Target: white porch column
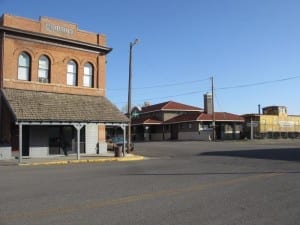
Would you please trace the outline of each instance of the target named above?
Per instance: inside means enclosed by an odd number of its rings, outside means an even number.
[[[124,125],[119,126],[122,128],[123,132],[123,157],[127,156],[126,155],[126,151],[125,149],[126,147],[125,143],[126,137],[126,126]]]
[[[80,158],[80,132],[81,128],[85,125],[81,124],[75,124],[74,127],[76,128],[77,132],[77,160],[81,159]]]
[[[250,133],[250,139],[253,140],[254,138],[254,131],[252,118],[250,124],[251,130],[250,131],[251,135]]]
[[[19,163],[22,163],[22,123],[20,123],[19,126]]]

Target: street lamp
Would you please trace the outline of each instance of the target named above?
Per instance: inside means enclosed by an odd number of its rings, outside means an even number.
[[[138,43],[138,39],[136,39],[132,42],[130,42],[129,57],[129,74],[128,91],[128,115],[129,119],[128,128],[128,137],[127,146],[128,152],[130,151],[131,141],[131,89],[132,71],[132,50],[133,46],[137,44]],[[125,151],[123,154],[125,155]]]

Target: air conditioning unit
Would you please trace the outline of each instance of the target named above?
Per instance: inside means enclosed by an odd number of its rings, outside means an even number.
[[[49,83],[48,78],[44,78],[40,77],[39,80],[39,82],[44,83]]]

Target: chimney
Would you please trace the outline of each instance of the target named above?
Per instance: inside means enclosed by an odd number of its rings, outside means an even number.
[[[204,112],[208,114],[212,114],[212,95],[211,93],[207,93],[205,94],[204,95]]]
[[[144,104],[144,106],[142,107],[147,107],[151,105],[150,102],[145,101]]]

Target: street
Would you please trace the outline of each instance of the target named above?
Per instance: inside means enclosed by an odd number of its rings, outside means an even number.
[[[267,141],[189,142],[151,142],[135,144],[135,154],[146,156],[146,161],[94,163],[50,166],[0,166],[0,225],[77,225],[81,224],[126,225],[236,225],[294,225],[300,223],[300,140],[271,141]]]

